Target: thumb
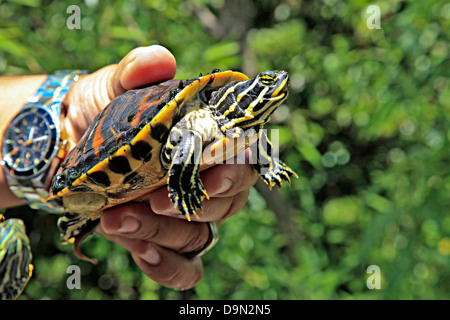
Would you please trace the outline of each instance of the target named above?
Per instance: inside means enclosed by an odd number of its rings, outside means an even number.
[[[156,45],[145,47],[139,47],[133,50],[126,55],[117,66],[114,76],[110,78],[111,86],[114,91],[114,97],[121,94],[125,91],[161,81],[172,79],[176,72],[176,61],[173,55],[164,47]]]
[[[63,123],[70,145],[75,145],[80,139],[97,114],[114,98],[128,90],[173,78],[176,72],[176,61],[173,55],[164,47],[157,45],[146,47],[139,47],[131,51],[117,64],[107,66],[91,74],[80,77],[80,80],[73,84],[64,100],[65,112],[66,116]]]

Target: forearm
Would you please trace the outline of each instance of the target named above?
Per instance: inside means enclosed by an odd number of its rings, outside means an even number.
[[[3,133],[13,117],[26,102],[28,98],[35,94],[41,85],[45,81],[46,75],[38,75],[36,76],[10,77],[0,77],[0,142],[3,141]],[[22,200],[18,198],[9,190],[4,171],[0,169],[0,209],[24,204]]]

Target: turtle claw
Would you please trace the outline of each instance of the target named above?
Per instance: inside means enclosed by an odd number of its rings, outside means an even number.
[[[199,219],[199,215],[196,213],[199,209],[202,215],[203,212],[202,201],[205,197],[209,199],[209,196],[207,196],[206,192],[204,193],[199,190],[195,191],[192,193],[188,193],[180,190],[178,191],[169,187],[169,194],[178,211],[186,217],[188,221],[191,221],[191,215],[198,219]]]
[[[273,167],[272,169],[267,169],[265,173],[260,172],[260,176],[263,181],[268,185],[270,190],[276,185],[280,190],[283,181],[287,181],[290,186],[291,184],[290,176],[292,176],[298,179],[298,175],[289,167],[280,160],[276,158],[274,158],[272,163]]]

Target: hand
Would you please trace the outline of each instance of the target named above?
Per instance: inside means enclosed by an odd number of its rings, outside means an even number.
[[[211,199],[203,202],[204,214],[200,216],[200,221],[188,222],[185,217],[179,214],[170,201],[166,186],[156,190],[148,195],[149,203],[136,203],[126,204],[105,210],[101,218],[101,226],[96,229],[98,233],[121,245],[131,252],[134,260],[144,273],[160,284],[179,289],[191,288],[201,280],[203,272],[201,259],[197,257],[192,259],[186,258],[183,254],[204,247],[209,237],[209,221],[222,221],[240,210],[247,200],[250,186],[256,182],[257,174],[249,164],[240,165],[219,165],[201,173],[201,179]],[[134,49],[117,65],[108,66],[92,74],[81,77],[71,88],[65,99],[66,117],[63,124],[72,148],[78,142],[94,118],[112,99],[128,90],[172,78],[176,70],[175,58],[165,48],[158,46]]]
[[[133,50],[124,57],[118,65],[110,65],[101,69],[94,73],[87,75],[81,76],[79,80],[72,85],[63,102],[65,112],[66,116],[62,122],[63,128],[67,134],[68,140],[73,147],[79,141],[86,130],[97,114],[102,110],[116,97],[128,90],[133,89],[154,83],[171,79],[173,78],[176,72],[176,61],[174,57],[168,50],[161,46],[155,45],[147,47],[140,47]]]
[[[249,164],[223,164],[209,169],[201,174],[201,179],[211,199],[203,201],[204,212],[200,217],[200,222],[194,220],[190,222],[178,212],[170,201],[166,187],[160,188],[149,194],[149,201],[150,205],[142,203],[121,205],[104,211],[101,218],[101,226],[96,231],[107,238],[121,245],[131,252],[134,260],[144,273],[152,279],[165,286],[180,289],[189,289],[195,285],[201,280],[203,273],[203,268],[200,256],[189,260],[181,253],[187,253],[203,247],[209,238],[209,228],[205,221],[215,221],[220,222],[241,210],[247,200],[249,192],[249,187],[256,183],[257,177],[256,171]]]

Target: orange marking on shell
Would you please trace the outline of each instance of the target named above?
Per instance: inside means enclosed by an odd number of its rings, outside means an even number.
[[[150,94],[151,96],[151,92],[149,92],[141,101],[137,113],[134,117],[131,123],[131,126],[135,126],[138,125],[141,119],[141,116],[142,112],[162,102],[163,98],[162,96],[159,100],[158,100],[148,103],[149,97]]]
[[[103,138],[102,138],[100,133],[103,121],[105,121],[105,118],[101,119],[96,128],[95,132],[93,136],[92,145],[92,149],[94,150],[99,148],[104,142]]]
[[[170,104],[166,105],[162,111],[158,113],[152,121],[152,124],[161,123],[171,124],[173,119],[174,109],[178,107],[179,102],[191,99],[208,84],[214,88],[218,88],[232,81],[242,81],[250,79],[246,75],[238,72],[228,71],[224,71],[216,74],[202,76],[190,84],[180,91]],[[130,124],[133,126],[139,124],[141,115],[143,111],[163,101],[163,96],[159,100],[148,103],[148,99],[152,92],[149,92],[142,100],[137,113]],[[101,119],[97,126],[93,136],[92,149],[97,149],[105,143],[100,135],[102,124],[105,119]],[[86,172],[71,184],[74,187],[84,184],[100,191],[103,188],[95,186],[89,182]],[[151,130],[150,125],[146,125],[131,141],[134,143],[149,136]],[[49,200],[62,197],[73,192],[67,187],[54,195],[46,199]],[[87,172],[90,173],[104,168],[108,161],[107,159],[98,163]],[[114,155],[125,155],[129,149],[121,147]],[[212,149],[212,156],[214,157],[217,150]],[[221,145],[226,144],[227,140],[224,138]],[[99,156],[98,149],[95,153],[98,158]],[[168,95],[163,95],[165,99]],[[222,160],[223,155],[219,156]]]

